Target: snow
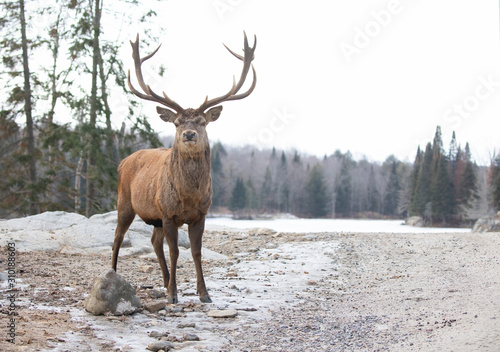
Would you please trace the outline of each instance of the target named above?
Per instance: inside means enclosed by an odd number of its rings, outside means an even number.
[[[268,228],[278,232],[312,233],[325,232],[367,233],[447,233],[470,232],[470,229],[447,228],[417,227],[405,226],[402,220],[365,220],[343,219],[286,219],[260,220],[235,220],[225,217],[219,218],[210,218],[206,219],[206,227],[209,229],[214,229],[226,227],[236,229],[261,228]]]
[[[3,246],[12,241],[16,243],[16,249],[20,251],[32,251],[37,250],[42,251],[68,253],[98,254],[111,252],[117,220],[117,211],[95,215],[89,218],[78,214],[58,211],[59,212],[45,212],[37,215],[21,218],[0,221],[0,245]],[[145,224],[138,216],[131,225],[126,234],[120,250],[120,255],[148,255],[155,256],[151,242],[152,226]],[[203,256],[207,259],[226,259],[223,255],[203,248]],[[193,259],[190,250],[180,247],[180,258],[189,260]]]

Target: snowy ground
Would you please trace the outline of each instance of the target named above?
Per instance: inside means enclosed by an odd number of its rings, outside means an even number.
[[[145,351],[147,346],[159,338],[149,336],[155,331],[174,344],[176,351],[485,351],[497,351],[500,343],[500,234],[444,233],[425,234],[340,231],[312,233],[300,226],[313,227],[312,223],[295,222],[295,234],[263,229],[231,229],[208,224],[204,240],[204,266],[208,288],[214,304],[200,304],[195,293],[195,274],[188,250],[183,249],[178,271],[179,303],[153,313],[144,310],[129,317],[95,317],[84,311],[82,303],[94,279],[109,267],[115,214],[105,214],[89,220],[74,214],[52,213],[33,217],[0,222],[0,267],[6,269],[8,243],[16,243],[16,345],[6,342],[7,331],[3,327],[8,319],[7,281],[0,282],[0,316],[2,320],[0,351]],[[151,298],[152,293],[161,293],[161,274],[149,241],[151,228],[137,221],[129,232],[126,246],[120,254],[118,272],[137,288],[137,295],[145,304],[164,302],[165,298]],[[207,312],[219,309],[235,309],[239,314],[233,318],[210,318]]]

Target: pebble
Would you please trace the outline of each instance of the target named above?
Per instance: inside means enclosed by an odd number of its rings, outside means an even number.
[[[162,298],[166,297],[166,295],[165,291],[161,290],[152,289],[147,292],[150,297],[155,299]]]
[[[181,329],[184,328],[195,328],[196,326],[196,324],[194,323],[179,323],[177,326],[177,328]]]
[[[149,337],[159,338],[161,337],[168,336],[169,334],[169,332],[164,332],[162,333],[155,330],[154,330],[149,333]]]
[[[141,265],[143,266],[138,266],[137,270],[140,272],[147,273],[151,273],[154,269],[155,268],[151,265]]]
[[[238,315],[238,311],[233,309],[222,309],[220,310],[212,310],[208,312],[208,316],[210,317],[217,318],[233,318],[237,316]]]
[[[190,333],[186,333],[183,335],[184,339],[184,340],[189,341],[199,341],[200,339],[197,335]]]
[[[145,309],[149,311],[151,313],[155,313],[165,308],[166,307],[166,303],[164,302],[153,302],[151,303],[147,303],[144,305]]]
[[[169,350],[174,348],[174,346],[171,342],[165,341],[159,341],[152,343],[147,346],[147,349],[151,351],[155,351],[155,352],[160,350],[169,351]]]

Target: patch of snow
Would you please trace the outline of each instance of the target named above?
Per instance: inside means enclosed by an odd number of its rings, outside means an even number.
[[[111,252],[117,220],[117,211],[95,215],[89,218],[78,214],[59,211],[57,212],[47,212],[29,217],[0,221],[0,245],[4,246],[11,241],[16,242],[16,250],[23,252],[30,251],[41,251],[69,253],[94,254],[107,253]],[[140,218],[136,217],[126,234],[120,250],[120,255],[150,255],[155,256],[151,241],[153,227],[144,223]],[[227,257],[204,248],[203,255],[205,259],[224,259]],[[191,251],[180,246],[180,259],[192,260]],[[179,230],[179,244],[188,242],[187,234]]]
[[[207,312],[193,311],[178,317],[173,316],[163,319],[143,313],[136,313],[131,316],[111,318],[103,316],[94,316],[82,310],[71,308],[70,313],[74,321],[91,328],[98,341],[109,344],[115,348],[126,349],[130,351],[143,351],[144,347],[157,340],[148,336],[151,331],[168,331],[169,335],[180,336],[187,332],[195,334],[200,338],[200,342],[177,344],[175,350],[185,352],[204,350],[216,351],[231,342],[217,330],[220,325],[225,329],[236,329],[261,322],[271,318],[271,313],[278,310],[285,305],[298,305],[305,301],[304,293],[315,289],[315,282],[319,282],[336,270],[337,265],[332,258],[338,244],[333,242],[319,242],[286,243],[271,249],[260,249],[256,259],[242,261],[229,267],[221,267],[209,276],[205,277],[213,303],[208,305]],[[93,340],[88,341],[88,346],[82,344],[86,339],[82,332],[78,331],[64,335],[65,342],[61,342],[53,351],[63,351],[85,347],[98,350],[99,346]],[[198,297],[191,295],[196,286],[196,279],[192,278],[189,282],[184,282],[179,285],[180,303],[189,305],[190,302],[199,303]],[[208,315],[208,311],[221,309],[238,310],[237,318],[228,319],[212,318]],[[237,276],[228,275],[227,269],[236,271]],[[179,325],[193,325],[189,328],[180,328]],[[314,256],[314,261],[309,260]]]
[[[286,218],[270,220],[235,220],[231,218],[206,218],[206,228],[212,230],[223,230],[224,228],[239,229],[260,228],[258,227],[269,228],[278,232],[308,233],[329,232],[362,233],[447,233],[470,232],[470,229],[456,228],[433,228],[421,227],[417,228],[409,226],[404,226],[403,220],[366,220],[344,219],[292,219]]]

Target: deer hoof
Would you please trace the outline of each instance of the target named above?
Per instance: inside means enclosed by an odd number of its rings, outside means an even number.
[[[203,303],[212,303],[212,302],[211,298],[207,295],[208,296],[202,296],[200,297],[200,301]]]
[[[175,297],[168,297],[168,303],[171,304],[176,304],[178,303],[178,299],[176,295]]]

